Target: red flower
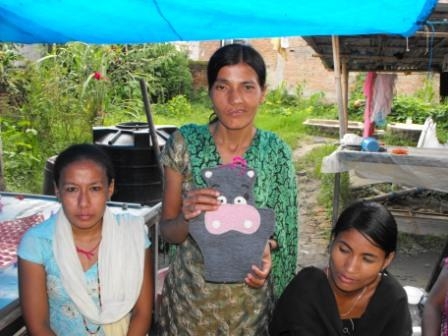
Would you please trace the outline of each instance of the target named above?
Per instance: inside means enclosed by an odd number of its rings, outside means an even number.
[[[93,74],[93,78],[97,80],[99,80],[103,79],[103,77],[101,73],[97,71],[96,70]]]

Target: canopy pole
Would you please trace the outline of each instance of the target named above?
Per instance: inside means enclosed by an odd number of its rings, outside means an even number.
[[[342,92],[341,75],[340,51],[339,42],[339,37],[332,35],[332,45],[335,81],[339,115],[339,136],[341,141],[346,132],[347,126],[346,116],[344,112],[344,108]],[[335,175],[333,197],[332,222],[333,226],[335,225],[339,212],[340,185],[340,173],[336,173]]]
[[[341,68],[342,73],[343,95],[342,93],[343,99],[343,113],[345,117],[347,127],[346,130],[348,129],[348,86],[349,74],[347,66],[347,62],[344,58],[342,61]]]
[[[144,108],[147,119],[149,129],[149,133],[153,151],[154,151],[156,157],[161,179],[163,180],[164,171],[163,166],[160,160],[160,148],[158,142],[157,132],[152,117],[149,99],[147,87],[146,82],[142,77],[139,80],[143,103],[144,103]]]
[[[337,100],[338,102],[339,120],[340,129],[339,130],[340,139],[342,139],[345,134],[347,130],[347,123],[346,116],[344,112],[342,88],[341,77],[341,64],[340,57],[339,36],[332,36],[333,61],[334,63],[334,73],[336,88]]]

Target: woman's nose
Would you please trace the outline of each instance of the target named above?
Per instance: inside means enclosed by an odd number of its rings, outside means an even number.
[[[359,266],[359,261],[357,257],[352,256],[348,258],[347,259],[345,263],[345,267],[348,272],[352,273],[356,272]]]
[[[88,193],[86,192],[81,191],[79,195],[78,202],[81,207],[84,207],[88,205],[90,201]]]
[[[232,104],[238,103],[242,101],[242,96],[240,90],[236,89],[231,89],[229,93],[229,99]]]

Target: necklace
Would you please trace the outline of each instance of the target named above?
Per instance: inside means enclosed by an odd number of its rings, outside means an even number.
[[[356,297],[349,309],[345,312],[344,313],[340,313],[340,317],[345,317],[349,315],[353,310],[365,293],[367,289],[367,284],[362,290],[360,294]],[[328,269],[327,267],[325,272],[328,279],[330,280]]]
[[[96,245],[90,250],[86,250],[82,249],[75,245],[77,253],[83,254],[88,260],[91,260],[94,256],[97,249],[101,241],[101,238]]]
[[[97,325],[96,330],[91,330],[87,324],[87,322],[84,316],[82,314],[83,324],[86,331],[89,335],[96,335],[99,331],[101,327],[101,325]],[[101,293],[101,289],[99,275],[99,268],[97,264],[98,269],[97,270],[97,287],[98,293],[99,305],[100,309],[102,308]]]
[[[356,298],[353,302],[353,303],[349,309],[349,310],[344,313],[340,313],[340,317],[344,317],[349,315],[352,312],[356,305],[364,294],[365,294],[367,287],[366,285],[361,292]]]

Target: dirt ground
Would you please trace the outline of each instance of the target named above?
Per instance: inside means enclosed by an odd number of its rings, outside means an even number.
[[[320,181],[313,179],[306,170],[297,172],[299,188],[299,207],[300,211],[299,224],[299,240],[298,269],[309,265],[322,266],[327,262],[327,247],[331,223],[324,209],[318,204],[317,197],[320,187]],[[389,270],[404,286],[411,286],[425,289],[430,280],[432,273],[435,268],[444,245],[445,237],[428,240],[418,236],[400,234],[398,251],[395,259]],[[315,137],[306,141],[293,153],[294,159],[298,160],[312,149],[323,144],[334,142],[334,139]]]

